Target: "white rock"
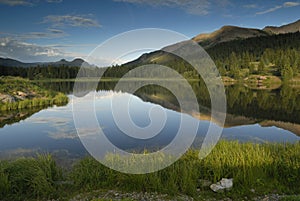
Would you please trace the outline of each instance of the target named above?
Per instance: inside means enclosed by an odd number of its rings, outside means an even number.
[[[210,185],[211,190],[215,191],[213,192],[217,192],[227,189],[225,190],[232,188],[233,184],[233,179],[222,178],[221,181],[220,181],[215,184]]]
[[[221,187],[222,186],[226,189],[232,188],[233,184],[233,179],[232,178],[230,179],[222,178],[220,182],[221,183]]]
[[[210,186],[211,190],[215,191],[213,192],[218,192],[225,189],[224,188],[224,187],[219,184],[219,182],[215,183],[217,184],[211,184]]]

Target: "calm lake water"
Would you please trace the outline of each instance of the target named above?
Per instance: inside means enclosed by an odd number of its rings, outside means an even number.
[[[179,126],[181,115],[188,121],[199,123],[196,139],[193,146],[199,146],[209,126],[209,112],[204,110],[202,117],[193,117],[189,114],[183,114],[179,112],[178,104],[172,94],[158,87],[145,88],[138,91],[133,95],[125,92],[116,92],[112,90],[115,83],[111,82],[100,83],[96,91],[88,91],[89,87],[85,85],[87,95],[96,96],[95,106],[97,119],[107,138],[117,147],[127,150],[145,150],[158,149],[170,143],[175,136]],[[278,89],[268,90],[255,90],[244,86],[235,85],[226,87],[228,114],[222,134],[222,139],[257,142],[295,142],[300,141],[300,93],[298,89],[285,86]],[[40,84],[68,94],[70,101],[67,105],[59,107],[53,107],[41,110],[37,109],[32,111],[20,111],[1,114],[0,143],[0,158],[10,158],[22,156],[30,156],[36,153],[52,153],[63,161],[64,158],[74,159],[83,157],[87,152],[79,139],[74,124],[71,104],[73,97],[72,93],[73,83],[64,82],[62,83],[40,83]],[[132,138],[124,134],[115,123],[110,105],[113,97],[118,105],[125,104],[124,100],[130,99],[129,113],[134,123],[141,128],[146,127],[151,123],[149,112],[155,108],[166,111],[166,123],[157,136],[145,140]],[[204,108],[210,104],[204,92],[199,83],[193,83],[193,89],[198,92],[198,102],[203,103]],[[153,95],[157,97],[163,97],[164,101],[152,99]],[[189,133],[188,127],[185,132]],[[92,104],[92,101],[85,104]]]

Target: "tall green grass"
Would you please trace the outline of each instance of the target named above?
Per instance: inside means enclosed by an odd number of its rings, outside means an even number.
[[[10,96],[15,97],[16,101],[9,103],[10,102],[5,103],[0,101],[0,111],[6,111],[22,109],[28,109],[36,107],[43,107],[55,105],[63,105],[68,103],[68,98],[64,93],[57,92],[40,87],[34,83],[33,83],[26,79],[15,77],[6,76],[8,77],[0,77],[0,94],[5,94]],[[24,99],[16,98],[16,93],[19,91],[25,93],[29,96]]]
[[[248,194],[252,188],[258,193],[271,193],[275,191],[279,193],[300,193],[299,179],[300,177],[300,143],[292,144],[264,144],[242,143],[235,141],[220,141],[210,154],[203,160],[198,159],[198,150],[190,150],[179,160],[170,166],[160,171],[143,175],[133,175],[123,174],[109,169],[99,163],[91,158],[84,159],[76,165],[70,175],[75,184],[78,188],[83,186],[88,189],[101,188],[110,188],[117,187],[124,190],[150,191],[154,191],[171,194],[182,193],[189,195],[194,195],[197,188],[202,188],[198,180],[203,179],[215,182],[225,177],[234,179],[234,184],[233,193],[242,194]]]
[[[246,191],[252,188],[256,189],[256,191],[270,191],[274,190],[280,193],[300,193],[299,179],[300,173],[300,143],[292,144],[262,144],[244,143],[221,141],[211,153],[208,157],[201,161],[201,177],[215,182],[223,177],[229,177],[234,178],[234,184],[237,191]]]
[[[293,144],[264,144],[242,143],[235,141],[220,141],[210,154],[201,161],[198,157],[199,150],[190,150],[176,162],[170,166],[164,169],[153,173],[145,174],[126,174],[115,171],[106,167],[91,157],[84,158],[76,163],[71,170],[62,173],[50,155],[40,156],[36,158],[21,159],[14,161],[4,161],[0,162],[0,197],[9,200],[21,200],[27,198],[48,198],[68,196],[77,193],[100,189],[113,189],[127,191],[137,191],[166,193],[170,195],[175,195],[179,193],[194,196],[203,193],[211,192],[208,187],[201,186],[201,180],[208,180],[212,182],[219,181],[222,177],[233,178],[234,185],[231,191],[224,193],[234,198],[238,199],[251,195],[264,195],[269,193],[290,194],[300,194],[299,177],[300,179],[300,142]],[[106,160],[113,161],[120,160],[120,156],[115,154],[109,154]],[[68,185],[61,185],[56,181],[67,180]]]
[[[61,169],[57,167],[55,162],[50,155],[40,155],[36,158],[21,158],[17,160],[9,162],[0,162],[0,192],[1,198],[8,200],[24,200],[24,198],[46,198],[55,197],[57,190],[57,186],[55,182],[62,179],[62,174]]]
[[[39,98],[27,99],[15,102],[2,104],[0,106],[0,110],[5,111],[21,109],[28,109],[36,107],[42,107],[55,105],[60,106],[66,104],[68,101],[68,97],[65,95],[61,93],[56,93],[58,94],[53,97],[47,97]]]

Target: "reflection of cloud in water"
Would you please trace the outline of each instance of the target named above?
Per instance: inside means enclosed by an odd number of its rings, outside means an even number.
[[[48,131],[48,136],[54,139],[75,139],[79,137],[75,128],[69,126],[65,126],[63,127],[59,127],[54,131]],[[80,129],[80,128],[78,129],[81,138],[90,138],[94,139],[98,134],[99,136],[98,130],[99,132],[99,128],[84,128]]]
[[[81,154],[75,153],[73,153],[66,149],[57,149],[50,151],[52,152],[47,152],[43,150],[39,149],[33,149],[15,148],[17,149],[13,149],[2,151],[0,151],[0,160],[13,160],[18,159],[22,157],[35,157],[39,154],[51,154],[59,166],[66,168],[71,168],[75,161],[76,161],[87,154],[85,152]]]
[[[32,117],[34,118],[30,118],[26,120],[31,123],[42,124],[51,124],[51,126],[56,127],[63,126],[69,123],[71,119],[67,118],[59,117]]]
[[[39,149],[29,149],[19,148],[15,148],[17,149],[12,149],[8,150],[0,151],[0,157],[2,160],[5,159],[12,159],[22,157],[29,157],[36,156],[37,153],[41,153],[41,150]]]
[[[78,138],[78,136],[75,129],[67,126],[63,126],[65,127],[59,127],[55,129],[57,130],[53,131],[49,131],[47,132],[49,137],[57,140],[58,139],[74,139]]]
[[[129,94],[121,92],[118,92],[110,90],[111,91],[100,91],[95,94],[95,99],[103,99],[107,98],[110,99],[114,97],[119,96],[129,95]]]
[[[101,91],[94,92],[96,91],[90,92],[84,96],[83,97],[79,97],[71,98],[73,102],[73,103],[83,101],[81,100],[92,101],[95,99],[104,99],[106,98],[111,99],[113,97],[117,96],[132,95],[130,94],[119,91],[107,90],[109,91],[101,90]]]
[[[78,133],[80,133],[80,137],[87,138],[94,138],[98,135],[100,135],[98,131],[99,131],[99,128],[77,128]]]
[[[74,126],[72,125],[74,124],[68,125],[73,122],[71,118],[55,117],[33,117],[35,118],[30,118],[28,121],[32,123],[39,124],[47,124],[50,128],[49,130],[45,130],[49,137],[55,139],[73,139],[78,138],[78,136]]]

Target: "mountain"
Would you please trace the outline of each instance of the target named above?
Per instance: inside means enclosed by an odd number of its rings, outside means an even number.
[[[298,32],[300,31],[300,20],[297,21],[286,25],[284,25],[279,27],[273,26],[267,26],[262,30],[271,34],[282,34]]]
[[[234,26],[223,26],[222,28],[218,30],[211,33],[208,33],[200,34],[191,39],[193,40],[200,44],[205,48],[207,48],[215,45],[219,43],[225,42],[238,39],[244,39],[253,37],[266,36],[270,34],[262,30],[249,28],[245,28]]]
[[[211,33],[207,33],[201,34],[198,35],[191,39],[202,45],[205,48],[209,48],[214,46],[220,43],[226,42],[239,39],[244,39],[256,37],[273,35],[290,33],[294,33],[300,31],[300,20],[299,19],[298,21],[285,25],[278,27],[271,26],[267,26],[263,29],[246,28],[234,26],[223,26],[222,28]]]
[[[89,64],[82,59],[78,58],[75,59],[71,61],[68,61],[64,59],[61,60],[56,62],[42,62],[28,63],[20,62],[20,61],[8,58],[0,58],[0,66],[5,67],[24,67],[24,68],[40,66],[42,67],[49,66],[59,67],[60,66],[75,67],[79,67],[85,62],[85,66],[91,66],[91,67],[93,66]]]
[[[17,60],[12,59],[8,58],[0,58],[0,66],[7,67],[25,67],[36,66],[40,64],[38,63],[24,63]]]
[[[275,76],[281,76],[282,79],[290,79],[295,75],[300,73],[300,59],[299,55],[300,49],[300,32],[298,31],[300,21],[280,27],[277,31],[284,31],[289,33],[278,34],[258,29],[252,29],[233,26],[224,26],[221,29],[210,34],[200,34],[192,39],[200,44],[204,48],[216,65],[222,75],[237,79],[245,78],[249,73],[253,74],[257,73],[266,74],[268,73]],[[183,41],[163,48],[160,50],[144,54],[135,60],[121,65],[129,70],[138,66],[150,64],[156,64],[168,66],[188,78],[197,79],[198,74],[192,66],[183,59],[175,55],[181,51],[191,53],[190,56],[194,55],[190,47],[185,45],[189,41]],[[273,67],[271,70],[264,62],[271,62]],[[283,66],[291,66],[287,70],[283,70]],[[286,56],[291,59],[281,59]],[[114,75],[113,69],[109,75]],[[257,63],[261,64],[259,69]],[[174,54],[167,52],[174,52]]]

